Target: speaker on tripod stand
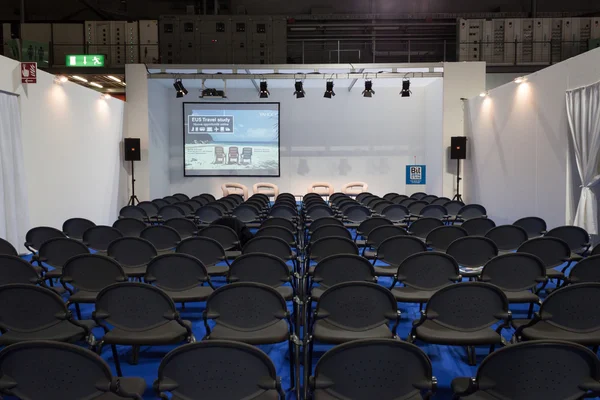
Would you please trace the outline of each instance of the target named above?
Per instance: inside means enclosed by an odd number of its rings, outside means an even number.
[[[131,161],[131,179],[132,193],[128,201],[128,205],[135,205],[140,202],[135,193],[135,184],[134,165],[134,161],[141,161],[140,138],[125,138],[123,144],[124,142],[124,155],[125,161]]]
[[[460,160],[466,159],[466,146],[467,138],[463,136],[459,137],[451,137],[451,145],[450,158],[457,161],[456,189],[456,193],[452,200],[463,201],[462,197],[460,193],[460,182],[462,179],[460,176]]]

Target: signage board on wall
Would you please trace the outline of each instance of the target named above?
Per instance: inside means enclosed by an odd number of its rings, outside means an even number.
[[[82,55],[66,55],[65,63],[67,67],[105,67],[105,56],[100,54],[84,54]]]
[[[426,165],[406,165],[406,185],[422,185],[426,184]]]
[[[21,79],[23,84],[33,84],[37,83],[37,62],[21,62]]]

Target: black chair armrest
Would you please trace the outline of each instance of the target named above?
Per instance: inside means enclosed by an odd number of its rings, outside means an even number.
[[[111,382],[110,385],[110,390],[111,392],[116,394],[120,397],[138,400],[142,400],[141,396],[135,393],[130,393],[123,389],[120,382],[120,378],[116,377],[113,377]]]
[[[17,386],[17,382],[5,375],[3,375],[0,379],[0,392],[3,392],[8,391],[16,387]]]
[[[312,390],[319,389],[325,389],[330,387],[334,385],[334,382],[323,376],[318,376],[320,377],[310,377],[309,380],[309,384]]]
[[[580,389],[593,392],[597,394],[600,393],[600,382],[591,378],[587,377],[589,378],[585,378],[583,382],[581,382],[578,386]]]
[[[157,280],[154,276],[150,275],[146,275],[144,278],[144,279],[147,283],[151,283],[156,281]]]
[[[477,279],[481,282],[490,282],[491,280],[492,279],[486,276],[481,276]]]
[[[315,321],[320,319],[324,319],[330,316],[330,313],[322,309],[317,312],[316,310],[313,314],[313,320]]]
[[[462,281],[463,276],[459,274],[459,275],[450,276],[449,279],[449,280],[454,282],[458,282]]]
[[[546,283],[548,280],[548,278],[546,277],[538,277],[534,280],[538,283]]]
[[[260,380],[257,382],[257,386],[265,390],[274,390],[278,389],[279,385],[278,381],[269,376],[264,376],[258,379]]]
[[[463,377],[458,377],[453,379],[451,383],[451,388],[454,394],[461,396],[466,396],[471,394],[477,391],[477,382],[475,378]]]
[[[512,313],[509,311],[505,311],[507,312],[502,312],[494,314],[494,318],[495,317],[502,320],[507,321],[507,322],[512,320]]]
[[[424,380],[418,381],[413,383],[412,386],[422,391],[427,390],[434,392],[437,388],[437,380],[434,376],[431,380]]]

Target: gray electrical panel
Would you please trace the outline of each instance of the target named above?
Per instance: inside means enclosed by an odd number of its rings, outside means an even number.
[[[159,21],[159,32],[160,54],[161,63],[166,64],[175,64],[181,62],[181,54],[180,50],[181,46],[179,23],[179,17],[174,16],[161,17]]]

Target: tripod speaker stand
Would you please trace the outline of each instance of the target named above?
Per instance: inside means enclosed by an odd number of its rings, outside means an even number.
[[[452,200],[454,201],[458,201],[463,202],[462,195],[461,197],[460,190],[460,182],[462,179],[460,176],[460,159],[456,159],[457,164],[457,168],[456,183],[456,193],[453,197]]]
[[[467,137],[451,137],[451,145],[450,158],[455,159],[457,163],[456,184],[456,193],[452,199],[457,201],[464,202],[460,193],[460,182],[462,179],[460,176],[460,160],[466,159],[466,145]]]
[[[131,161],[131,183],[132,191],[127,205],[135,205],[141,203],[135,194],[135,182],[134,165],[134,161],[141,161],[140,142],[140,138],[124,138],[124,155],[125,161]]]

